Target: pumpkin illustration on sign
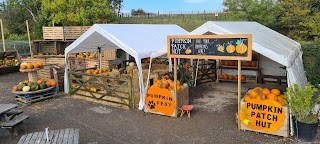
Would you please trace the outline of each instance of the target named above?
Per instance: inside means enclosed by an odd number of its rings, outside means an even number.
[[[240,54],[243,54],[247,52],[247,45],[243,43],[243,40],[239,39],[241,40],[237,40],[236,45],[237,43],[236,48],[236,52]]]
[[[191,54],[192,50],[191,52],[191,49],[186,49],[185,53],[187,54]]]
[[[234,52],[236,48],[235,47],[232,43],[232,41],[230,42],[228,42],[228,47],[227,45],[226,51],[229,53],[233,53]]]
[[[286,116],[284,107],[279,103],[277,101],[266,99],[268,100],[254,99],[250,99],[242,105],[240,111],[240,121],[248,128],[255,130],[259,130],[267,132],[274,132],[281,128],[285,120]]]
[[[217,46],[217,50],[220,52],[224,53],[224,48],[225,50],[224,45],[223,43],[223,45],[217,44],[219,45],[215,45]]]
[[[156,112],[161,113],[165,115],[169,116],[173,114],[175,109],[175,100],[171,92],[167,89],[165,89],[157,87],[152,87],[148,89],[148,90],[145,97],[145,104],[147,109],[152,112]]]

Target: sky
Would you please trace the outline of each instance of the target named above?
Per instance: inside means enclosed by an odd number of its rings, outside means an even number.
[[[144,11],[149,12],[158,12],[162,13],[177,12],[185,12],[198,11],[203,12],[204,10],[212,12],[217,12],[222,10],[223,9],[223,5],[222,4],[223,0],[123,0],[123,5],[122,12],[125,13],[130,13],[131,9],[135,9],[142,8]]]

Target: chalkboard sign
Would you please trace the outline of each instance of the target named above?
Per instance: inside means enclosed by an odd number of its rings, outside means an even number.
[[[252,52],[252,35],[248,34],[241,35],[197,35],[175,36],[168,36],[168,57],[175,58],[184,58],[205,59],[210,59],[233,60],[251,60]]]

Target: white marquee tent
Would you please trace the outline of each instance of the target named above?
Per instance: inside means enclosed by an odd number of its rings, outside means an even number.
[[[262,55],[261,59],[261,66],[259,61],[259,67],[262,67],[262,72],[266,74],[275,75],[284,75],[285,73],[279,72],[279,66],[286,66],[287,78],[287,82],[289,86],[293,83],[297,83],[301,88],[305,86],[307,82],[304,69],[302,58],[301,44],[283,35],[260,24],[256,22],[223,22],[209,21],[199,27],[190,33],[190,35],[200,35],[208,33],[212,33],[217,35],[226,34],[252,34],[253,41],[253,45],[252,47],[254,51]]]
[[[65,49],[66,59],[65,79],[64,84],[65,88],[65,92],[69,92],[68,85],[68,72],[67,68],[68,62],[68,54],[83,52],[87,52],[94,51],[98,50],[98,46],[102,50],[117,49],[121,49],[135,58],[139,73],[140,100],[139,107],[140,111],[142,109],[144,104],[143,101],[144,86],[142,76],[142,72],[141,59],[149,57],[156,57],[167,53],[167,35],[186,35],[189,33],[177,25],[170,25],[148,24],[95,24],[69,46]]]

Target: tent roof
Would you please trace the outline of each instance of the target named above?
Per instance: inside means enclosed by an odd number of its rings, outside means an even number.
[[[122,49],[131,55],[136,58],[143,58],[150,57],[152,53],[156,52],[162,49],[166,49],[167,35],[186,35],[189,33],[177,25],[167,24],[130,24],[95,24],[69,46],[66,48],[65,53],[75,53],[92,51],[96,51],[99,46],[102,50],[109,49]]]
[[[190,33],[190,35],[204,34],[209,32],[220,35],[221,34],[252,34],[253,40],[253,50],[287,67],[290,67],[294,61],[301,51],[301,45],[297,42],[279,33],[260,24],[256,22],[223,22],[209,21],[199,27]]]

